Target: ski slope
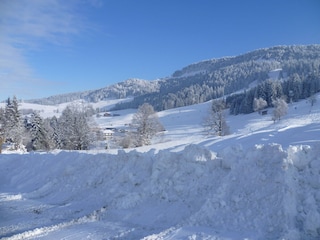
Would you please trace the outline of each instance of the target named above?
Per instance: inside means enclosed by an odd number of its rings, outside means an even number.
[[[271,119],[271,108],[268,115],[262,116],[255,113],[247,115],[227,116],[227,122],[232,133],[224,137],[209,136],[203,131],[202,124],[211,102],[165,111],[158,113],[160,120],[167,131],[155,138],[153,144],[135,149],[94,149],[87,151],[60,151],[29,153],[18,153],[6,152],[0,156],[0,239],[142,239],[146,240],[181,239],[213,239],[217,240],[242,239],[320,239],[320,96],[313,108],[306,100],[289,105],[288,114],[275,124]],[[97,123],[102,127],[120,127],[130,122],[135,110],[118,111],[119,116],[111,118],[96,118]],[[42,106],[42,114],[50,114],[52,110]]]

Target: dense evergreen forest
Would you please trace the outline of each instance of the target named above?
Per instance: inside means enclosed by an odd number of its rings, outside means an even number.
[[[172,77],[161,81],[159,91],[135,97],[133,101],[119,104],[115,109],[134,108],[144,102],[151,103],[157,111],[195,104],[222,97],[227,96],[227,106],[231,106],[231,114],[246,113],[253,112],[253,99],[261,97],[267,101],[269,107],[272,105],[272,99],[283,95],[294,101],[308,97],[319,91],[320,45],[312,45],[308,46],[282,46],[258,50],[241,56],[210,60],[194,64],[174,73]]]
[[[311,105],[314,94],[320,91],[320,79],[319,74],[312,73],[301,77],[296,73],[287,79],[271,80],[267,80],[261,83],[257,86],[244,91],[241,93],[229,95],[226,99],[226,104],[230,109],[230,113],[236,115],[240,113],[246,114],[255,111],[254,106],[254,99],[262,99],[266,101],[266,107],[273,107],[273,101],[280,98],[284,98],[288,102],[296,101],[309,98],[310,98]]]

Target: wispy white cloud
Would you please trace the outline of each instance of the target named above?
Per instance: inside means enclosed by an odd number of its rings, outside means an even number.
[[[30,1],[23,0],[19,1],[15,0],[3,0],[0,5],[1,9],[1,17],[0,18],[4,29],[4,33],[14,42],[20,44],[24,44],[26,48],[32,46],[36,42],[45,40],[45,41],[56,44],[64,43],[66,37],[67,37],[71,34],[77,34],[85,28],[85,23],[81,17],[76,11],[77,6],[74,1],[48,0],[45,1],[41,0],[28,0]]]
[[[94,7],[99,8],[103,6],[103,0],[87,0],[87,1],[90,5]]]
[[[75,0],[66,1],[62,0],[1,0],[0,5],[0,96],[0,100],[14,94],[21,94],[22,98],[27,97],[28,87],[34,83],[40,85],[49,84],[46,80],[37,78],[35,71],[29,63],[26,57],[29,51],[41,51],[42,43],[64,46],[68,46],[74,36],[90,29],[88,22],[78,11],[82,4],[88,4],[95,7],[101,6],[100,0],[87,0],[87,2],[83,2]],[[32,87],[28,90],[32,92]],[[33,92],[35,91],[33,85]]]

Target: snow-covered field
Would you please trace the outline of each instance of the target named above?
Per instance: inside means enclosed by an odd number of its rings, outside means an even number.
[[[100,149],[85,151],[55,151],[48,153],[7,153],[0,155],[0,239],[142,239],[146,240],[175,239],[213,239],[217,240],[238,239],[320,239],[320,95],[313,108],[306,100],[289,105],[288,114],[279,122],[273,123],[270,108],[268,115],[262,116],[255,113],[247,115],[227,116],[227,122],[233,134],[223,137],[208,136],[203,132],[202,123],[211,102],[192,106],[160,112],[158,117],[167,130],[155,139],[153,145],[134,149]],[[133,111],[119,111],[120,117],[101,117],[96,120],[101,127],[120,127],[130,122]],[[49,117],[56,107],[42,109],[42,114]]]

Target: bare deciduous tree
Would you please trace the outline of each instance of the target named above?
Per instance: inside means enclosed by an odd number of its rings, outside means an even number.
[[[262,98],[254,98],[253,105],[253,109],[254,111],[258,111],[259,113],[260,114],[261,114],[261,110],[265,108],[266,106],[267,108],[267,101]]]
[[[89,116],[94,113],[89,112],[91,108],[87,108],[82,106],[74,105],[68,105],[63,111],[59,119],[58,124],[58,133],[61,144],[60,148],[64,149],[73,150],[84,150],[88,149],[90,144],[93,140],[91,138],[92,134],[92,130],[89,124]]]
[[[145,103],[139,107],[132,120],[131,127],[133,128],[133,132],[131,132],[131,138],[134,137],[135,139],[136,146],[149,145],[151,144],[151,140],[156,134],[164,129],[158,118],[157,113],[156,113],[151,105],[147,103]]]
[[[277,99],[273,101],[274,110],[273,113],[273,118],[272,118],[275,123],[276,120],[280,120],[281,117],[287,114],[288,106],[286,102],[283,98],[277,98]]]
[[[312,94],[309,98],[309,102],[311,103],[311,106],[314,106],[315,102],[316,104],[317,99],[316,94]]]
[[[225,109],[225,105],[224,101],[220,100],[213,100],[212,104],[207,117],[204,121],[204,123],[205,131],[210,134],[215,134],[219,136],[229,135],[229,128],[226,122],[224,110]]]

